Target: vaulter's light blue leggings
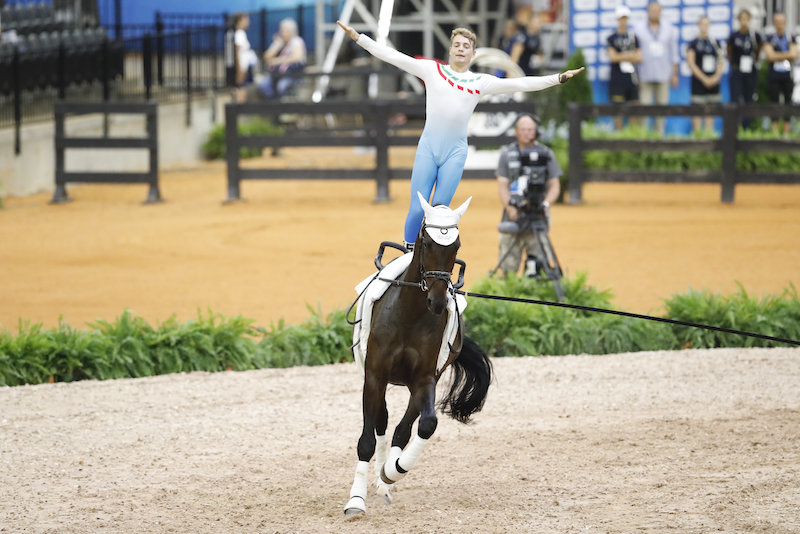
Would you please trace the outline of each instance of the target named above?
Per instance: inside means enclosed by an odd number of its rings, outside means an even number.
[[[459,143],[443,155],[437,155],[423,135],[419,142],[413,166],[411,181],[411,196],[408,214],[405,222],[404,235],[405,242],[414,243],[420,230],[424,214],[417,195],[418,190],[431,205],[441,204],[449,206],[462,176],[465,162],[467,157],[467,144],[465,139],[463,144]],[[431,199],[431,195],[435,184],[435,191]]]

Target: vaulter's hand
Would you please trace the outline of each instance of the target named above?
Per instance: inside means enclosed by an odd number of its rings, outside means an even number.
[[[575,69],[566,71],[560,74],[559,75],[559,82],[564,83],[570,79],[574,76],[580,73],[585,70],[585,67],[580,67],[579,69]]]
[[[357,41],[360,36],[360,33],[356,31],[351,27],[345,24],[338,20],[337,19],[337,24],[355,41]]]

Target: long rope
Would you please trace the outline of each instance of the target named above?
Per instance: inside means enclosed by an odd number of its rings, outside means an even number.
[[[789,344],[791,345],[800,346],[800,341],[770,336],[744,331],[690,322],[658,317],[621,311],[550,301],[474,293],[461,290],[454,291],[467,297],[483,298],[487,299],[549,306],[603,313],[672,324],[722,332]]]

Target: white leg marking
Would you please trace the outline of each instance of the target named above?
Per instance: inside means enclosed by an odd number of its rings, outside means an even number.
[[[356,467],[354,479],[350,492],[350,498],[345,507],[345,513],[349,518],[366,512],[366,506],[365,502],[367,491],[369,463],[370,462],[358,461]]]

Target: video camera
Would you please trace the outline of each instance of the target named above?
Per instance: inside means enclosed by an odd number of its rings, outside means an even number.
[[[545,231],[549,228],[549,224],[546,211],[543,205],[546,193],[546,185],[548,178],[547,162],[540,159],[546,155],[540,152],[533,152],[520,155],[520,173],[517,191],[511,194],[509,204],[518,210],[517,221],[503,221],[501,230],[510,233],[517,233],[521,231]]]

